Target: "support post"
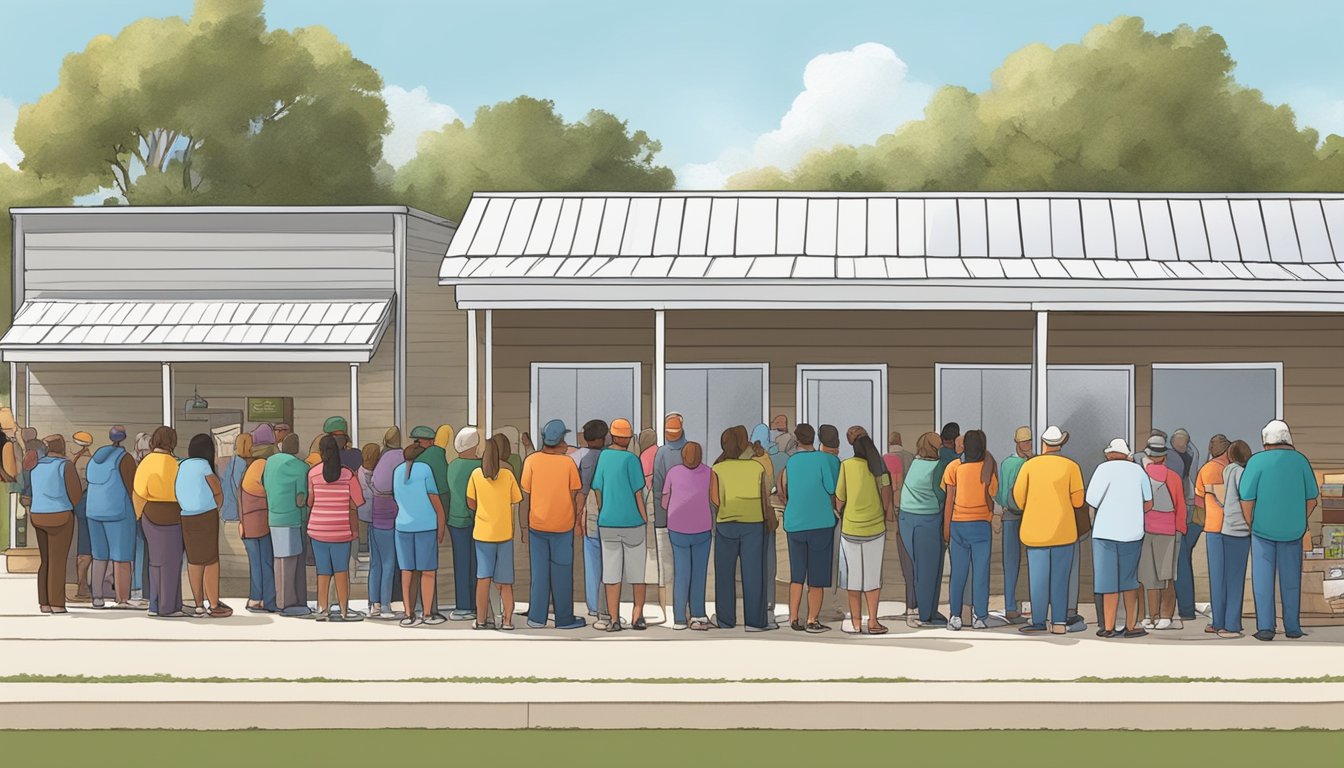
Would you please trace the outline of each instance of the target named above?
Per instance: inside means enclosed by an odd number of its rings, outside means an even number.
[[[484,313],[484,387],[485,391],[483,424],[484,428],[484,438],[493,435],[493,401],[494,397],[493,382],[493,310],[487,308]]]
[[[1040,435],[1048,424],[1048,401],[1047,392],[1048,370],[1048,311],[1036,311],[1035,316],[1032,367],[1031,371],[1033,400],[1032,414],[1033,444],[1037,443]]]
[[[467,425],[477,425],[481,423],[479,410],[478,329],[477,310],[467,310],[467,393],[468,397],[467,414]]]
[[[349,427],[349,437],[354,448],[360,448],[359,435],[359,363],[351,363],[349,367],[350,371],[350,377],[349,406],[350,410]]]
[[[165,361],[161,364],[162,386],[162,426],[173,427],[173,385],[171,364]]]
[[[663,421],[666,416],[666,402],[665,398],[666,348],[665,310],[659,309],[655,311],[655,355],[654,359],[653,426],[657,435],[657,445],[662,446],[665,441],[665,431],[663,427]]]
[[[17,490],[12,490],[9,494],[8,512],[9,512],[7,549],[17,549],[17,518],[19,503],[19,495]],[[19,415],[17,399],[18,387],[17,376],[18,368],[16,363],[9,362],[9,404],[12,416],[17,420]],[[17,485],[10,485],[10,489],[16,489]],[[25,422],[22,426],[27,426]]]

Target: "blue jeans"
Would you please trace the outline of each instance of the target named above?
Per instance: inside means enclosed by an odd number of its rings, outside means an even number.
[[[137,521],[136,530],[136,539],[134,561],[132,571],[132,590],[138,590],[143,591],[148,581],[148,565],[145,540],[142,526]]]
[[[1020,538],[1021,519],[1010,519],[1006,514],[1002,520],[1002,552],[1004,583],[1005,611],[1014,613],[1019,610],[1017,595],[1017,589],[1021,568],[1022,546]]]
[[[370,566],[368,580],[368,593],[370,602],[379,604],[383,612],[390,612],[394,586],[397,576],[394,529],[381,529],[371,526],[367,529],[369,534]]]
[[[990,577],[989,570],[992,530],[989,521],[953,521],[950,525],[949,553],[951,562],[949,616],[960,616],[963,607],[968,571],[972,581],[972,605],[974,618],[987,618]]]
[[[273,546],[269,535],[258,538],[245,538],[243,541],[248,559],[249,573],[249,601],[262,603],[266,611],[277,612]]]
[[[1301,579],[1303,551],[1301,539],[1285,542],[1273,541],[1251,534],[1251,555],[1252,587],[1255,609],[1257,630],[1274,632],[1276,623],[1274,592],[1276,574],[1278,580],[1285,633],[1301,634],[1300,613]]]
[[[1176,596],[1178,615],[1185,620],[1193,620],[1196,614],[1195,605],[1195,585],[1192,562],[1193,552],[1203,531],[1203,527],[1188,521],[1186,533],[1181,536],[1174,589]]]
[[[690,618],[706,618],[706,599],[707,571],[711,547],[712,531],[695,534],[684,534],[669,530],[669,538],[673,548],[674,570],[673,608],[675,624],[684,625],[688,623],[688,604]]]
[[[1070,577],[1075,545],[1071,544],[1026,548],[1027,553],[1033,625],[1047,627],[1047,616],[1056,625],[1066,625]]]
[[[720,626],[730,628],[737,625],[736,602],[737,589],[736,576],[739,559],[741,564],[744,623],[752,627],[766,627],[764,576],[764,523],[727,522],[718,524],[715,529],[714,553],[716,572],[716,612]]]
[[[588,611],[591,615],[600,616],[606,615],[607,611],[605,592],[602,583],[602,562],[600,538],[595,536],[585,536],[583,543],[584,568],[585,580],[585,598]]]
[[[574,623],[573,574],[574,534],[572,530],[563,532],[545,532],[529,529],[529,558],[531,574],[530,599],[528,621],[537,624],[546,624],[548,605],[553,602],[556,627]]]
[[[1250,537],[1227,536],[1219,533],[1208,533],[1206,537],[1210,579],[1212,627],[1234,632],[1242,632],[1242,607],[1244,596],[1244,585],[1250,547]]]
[[[928,623],[936,613],[940,598],[943,564],[944,543],[942,539],[942,516],[937,514],[922,515],[901,511],[898,516],[899,530],[907,551],[913,560],[919,620]]]
[[[454,611],[476,612],[475,595],[477,567],[473,534],[474,526],[460,528],[448,526],[448,531],[451,538],[455,593]]]

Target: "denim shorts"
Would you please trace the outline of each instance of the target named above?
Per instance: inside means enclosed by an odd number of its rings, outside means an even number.
[[[89,520],[92,557],[97,560],[120,562],[131,562],[134,558],[137,525],[134,516],[120,520],[112,521]]]
[[[339,573],[346,573],[349,569],[351,542],[324,542],[312,538],[311,542],[318,576],[329,576]]]
[[[1143,545],[1142,540],[1124,542],[1093,538],[1092,543],[1094,566],[1094,591],[1103,594],[1110,594],[1139,589],[1140,583],[1138,577],[1139,562]]]
[[[823,528],[786,533],[790,565],[790,582],[796,584],[805,584],[810,587],[827,588],[831,586],[834,549],[834,526]]]
[[[477,560],[476,579],[492,579],[497,584],[512,585],[514,580],[513,540],[508,540],[501,542],[491,542],[475,541],[474,546]]]
[[[435,530],[416,532],[406,532],[398,530],[395,533],[395,549],[398,568],[404,571],[436,571],[438,567],[438,549],[437,534]]]

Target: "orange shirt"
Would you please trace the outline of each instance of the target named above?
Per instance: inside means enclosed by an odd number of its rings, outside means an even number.
[[[577,521],[574,503],[575,494],[581,487],[577,464],[569,456],[538,451],[529,455],[523,465],[521,487],[530,495],[528,524],[531,529],[551,533],[558,533],[574,530]]]
[[[957,489],[952,512],[952,521],[958,522],[979,521],[990,521],[992,517],[992,509],[986,500],[986,486],[981,480],[983,462],[964,464],[961,459],[955,459],[946,467],[941,483],[941,488],[948,489],[953,487]],[[998,492],[998,480],[995,475],[989,482],[988,494],[992,496]]]
[[[1198,472],[1194,490],[1196,497],[1201,500],[1205,509],[1205,523],[1204,530],[1209,533],[1220,533],[1222,528],[1224,513],[1223,506],[1218,502],[1217,494],[1209,491],[1208,487],[1223,485],[1223,475],[1228,463],[1226,454],[1205,463]]]

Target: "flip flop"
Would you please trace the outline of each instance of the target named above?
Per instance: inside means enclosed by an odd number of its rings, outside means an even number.
[[[889,633],[889,628],[880,624],[875,627],[871,625],[866,628],[866,633],[870,635],[883,635]]]

